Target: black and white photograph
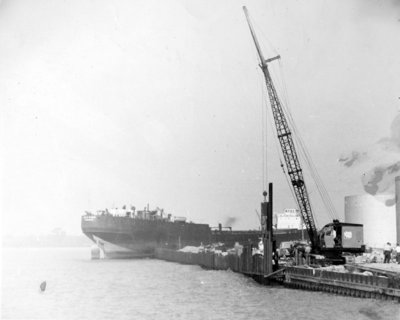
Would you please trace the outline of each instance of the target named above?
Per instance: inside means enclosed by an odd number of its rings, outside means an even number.
[[[115,319],[156,320],[160,319],[389,320],[400,319],[400,0],[113,0],[0,0],[0,130],[1,319]]]

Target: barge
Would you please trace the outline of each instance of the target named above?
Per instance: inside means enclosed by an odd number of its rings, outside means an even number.
[[[170,214],[165,215],[163,209],[151,210],[147,207],[143,210],[137,212],[133,206],[130,210],[124,209],[117,214],[113,214],[107,210],[102,210],[95,213],[87,212],[81,219],[81,226],[83,233],[99,247],[107,258],[137,258],[154,257],[156,248],[165,248],[176,250],[188,246],[198,246],[219,243],[228,248],[233,247],[236,242],[243,244],[255,244],[259,242],[261,235],[261,230],[232,230],[232,228],[224,228],[220,225],[216,228],[212,228],[207,224],[189,222],[183,217],[174,217]],[[294,229],[281,229],[274,232],[278,246],[280,242],[300,240],[302,236],[302,230]]]

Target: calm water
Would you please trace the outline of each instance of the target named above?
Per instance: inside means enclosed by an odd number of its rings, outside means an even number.
[[[3,319],[175,319],[272,319],[276,320],[299,319],[400,319],[400,307],[399,303],[336,296],[328,294],[262,286],[241,275],[226,271],[207,271],[195,266],[189,266],[154,260],[90,260],[90,248],[46,248],[44,249],[2,249],[2,303],[1,314]],[[39,293],[39,285],[43,280],[47,280],[47,290],[43,293]]]

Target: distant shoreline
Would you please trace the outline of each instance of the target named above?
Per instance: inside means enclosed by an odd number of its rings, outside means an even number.
[[[2,236],[2,248],[31,248],[54,247],[87,247],[93,244],[88,238],[83,235],[70,236],[66,235],[50,235],[40,236],[31,235],[27,236]]]

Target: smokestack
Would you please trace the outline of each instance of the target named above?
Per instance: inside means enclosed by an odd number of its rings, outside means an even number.
[[[396,235],[397,243],[400,243],[400,176],[397,176],[395,179],[395,192],[396,210]]]

